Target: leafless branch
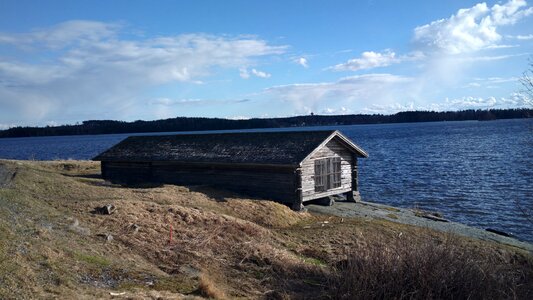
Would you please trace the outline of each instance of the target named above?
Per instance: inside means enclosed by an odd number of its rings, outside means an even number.
[[[519,80],[523,87],[522,93],[524,93],[529,99],[533,99],[533,56],[531,56],[529,60],[528,66],[527,70],[523,72],[522,76]],[[533,102],[528,102],[529,104],[533,106]]]

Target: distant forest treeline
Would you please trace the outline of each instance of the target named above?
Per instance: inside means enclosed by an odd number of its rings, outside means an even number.
[[[533,109],[492,109],[490,110],[469,110],[449,112],[419,111],[413,111],[401,112],[390,115],[375,114],[369,115],[362,114],[348,115],[311,115],[281,118],[261,118],[242,120],[236,120],[216,118],[179,117],[161,120],[149,121],[138,121],[130,122],[106,120],[95,120],[85,121],[81,124],[56,126],[36,127],[14,127],[0,132],[0,137],[21,137],[67,135],[109,134],[124,133],[159,132],[182,131],[220,130],[241,129],[294,127],[309,126],[366,124],[393,123],[476,120],[488,120],[522,118],[533,118]]]

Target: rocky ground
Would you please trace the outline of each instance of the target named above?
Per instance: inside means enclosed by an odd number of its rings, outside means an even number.
[[[382,219],[403,224],[412,225],[464,236],[477,239],[495,242],[502,244],[520,248],[533,252],[533,244],[516,239],[512,237],[508,237],[481,229],[454,222],[444,222],[438,218],[431,218],[431,212],[425,212],[420,210],[400,208],[375,203],[365,202],[352,203],[346,202],[337,202],[332,206],[325,206],[313,204],[306,206],[309,212],[350,218],[354,217],[368,219]]]

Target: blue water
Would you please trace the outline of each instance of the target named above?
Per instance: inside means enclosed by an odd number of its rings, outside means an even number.
[[[360,190],[364,200],[410,208],[417,207],[428,210],[441,212],[447,219],[482,228],[490,227],[513,233],[519,238],[533,242],[533,225],[522,211],[528,209],[533,220],[533,119],[516,120],[445,122],[339,126],[333,126],[301,128],[297,130],[339,129],[369,153],[370,157],[360,161]],[[49,160],[54,159],[90,159],[131,134],[19,138],[0,139],[0,158]],[[292,128],[274,130],[296,130]]]

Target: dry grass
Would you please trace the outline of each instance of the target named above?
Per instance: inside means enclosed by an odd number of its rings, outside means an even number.
[[[132,291],[146,288],[172,292],[176,295],[194,293],[200,282],[198,276],[182,269],[200,270],[207,269],[215,278],[230,277],[220,288],[235,296],[256,297],[269,289],[260,282],[271,279],[271,270],[277,266],[289,266],[302,263],[296,255],[281,246],[270,230],[276,228],[286,228],[313,217],[308,214],[295,213],[279,203],[241,199],[235,194],[197,187],[164,186],[151,188],[126,188],[106,183],[98,177],[98,165],[91,162],[6,162],[8,167],[18,169],[13,188],[0,190],[0,257],[6,253],[20,253],[20,259],[2,260],[0,267],[0,295],[64,295],[75,292],[88,297],[107,295],[105,290],[124,289]],[[110,203],[118,208],[114,214],[105,216],[91,213],[95,208]],[[170,224],[173,229],[173,242],[168,244]],[[113,241],[106,241],[102,236],[113,235]]]
[[[206,275],[201,275],[199,279],[199,285],[197,291],[198,294],[204,297],[214,299],[226,299],[224,292],[220,290],[212,280]]]
[[[533,265],[531,261],[525,260],[518,264],[511,263],[517,257],[503,257],[497,254],[471,250],[465,251],[465,246],[462,241],[449,235],[444,241],[427,240],[423,243],[414,243],[408,238],[392,240],[388,243],[371,246],[358,247],[349,252],[348,258],[338,263],[334,276],[330,278],[330,296],[336,299],[508,299],[531,299],[533,295]]]
[[[406,275],[422,291],[433,282],[422,282],[414,273],[428,274],[428,266],[433,265],[449,273],[453,271],[437,263],[449,259],[458,260],[469,276],[477,275],[475,266],[494,265],[506,283],[504,296],[523,295],[519,284],[531,284],[531,279],[520,282],[520,276],[529,274],[525,270],[531,266],[528,256],[518,250],[491,243],[465,239],[450,244],[448,236],[431,230],[388,222],[383,220],[344,219],[292,212],[289,208],[273,202],[244,199],[235,194],[203,187],[168,186],[127,188],[107,183],[100,179],[98,165],[92,162],[63,161],[49,162],[13,162],[3,164],[17,172],[11,187],[0,189],[0,298],[99,298],[110,298],[110,292],[124,291],[129,298],[193,298],[197,295],[213,298],[251,298],[255,299],[326,298],[348,295],[356,298],[360,289],[351,289],[362,277],[367,284],[391,284],[391,288],[400,286],[396,279]],[[93,208],[113,203],[118,209],[113,215],[92,214]],[[425,264],[415,261],[414,253],[422,256],[432,251],[438,254],[425,260]],[[491,270],[481,269],[491,278]],[[394,268],[396,264],[407,266],[403,269]],[[470,264],[470,258],[477,258],[474,264]],[[365,285],[361,289],[370,289],[372,285]],[[114,236],[110,242],[103,237]],[[168,243],[171,229],[173,240]],[[389,278],[385,283],[378,278]],[[386,263],[382,266],[377,263],[381,260]]]

